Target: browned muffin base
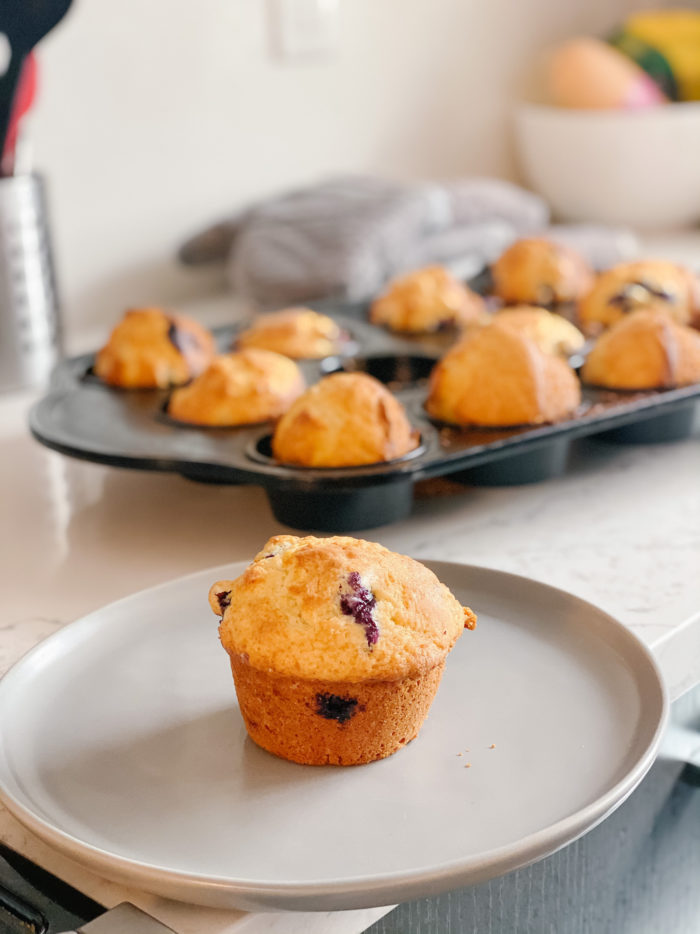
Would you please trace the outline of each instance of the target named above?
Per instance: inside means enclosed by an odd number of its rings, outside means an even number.
[[[395,681],[333,682],[300,679],[254,669],[241,655],[231,655],[231,665],[240,708],[249,735],[255,743],[272,754],[297,763],[311,765],[357,765],[388,757],[416,737],[438,689],[444,667],[444,662],[424,672]]]

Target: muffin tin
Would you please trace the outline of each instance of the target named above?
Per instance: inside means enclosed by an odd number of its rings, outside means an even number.
[[[226,429],[184,425],[167,417],[167,390],[121,390],[107,387],[91,374],[93,355],[84,355],[61,363],[54,372],[50,390],[31,410],[29,422],[33,436],[46,446],[71,456],[114,466],[177,472],[193,480],[216,483],[263,485],[277,520],[296,529],[342,532],[374,527],[399,520],[411,512],[414,485],[418,480],[445,475],[468,484],[516,484],[542,481],[565,471],[570,441],[593,433],[618,442],[644,443],[682,438],[691,433],[700,386],[652,392],[616,392],[583,387],[583,402],[575,416],[559,423],[510,429],[462,429],[434,422],[423,409],[430,369],[454,340],[448,333],[413,337],[397,336],[368,323],[366,304],[315,306],[334,317],[353,337],[346,354],[300,364],[309,383],[337,370],[362,370],[380,379],[398,396],[422,438],[419,448],[400,460],[355,468],[308,468],[282,465],[270,454],[271,423]],[[230,349],[236,327],[214,329],[219,349]]]

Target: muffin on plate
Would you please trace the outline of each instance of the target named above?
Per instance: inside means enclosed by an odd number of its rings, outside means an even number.
[[[411,272],[390,282],[385,292],[372,303],[370,310],[370,322],[400,333],[428,333],[451,328],[461,328],[480,319],[486,313],[483,299],[458,280],[446,268],[436,265]]]
[[[250,327],[238,334],[236,340],[236,347],[242,349],[253,347],[273,351],[295,359],[321,359],[341,352],[348,339],[347,333],[330,317],[305,307],[293,307],[261,315],[253,321]]]
[[[582,325],[590,333],[597,333],[618,321],[630,312],[652,306],[665,309],[679,324],[691,324],[697,322],[700,309],[700,283],[691,271],[671,262],[655,260],[643,260],[619,264],[600,274],[580,303],[579,314]]]
[[[272,451],[275,458],[283,463],[313,467],[337,467],[367,465],[401,458],[419,445],[419,435],[412,427],[401,404],[378,380],[364,373],[337,373],[324,378],[299,397],[277,423],[272,441]]]
[[[219,629],[222,644],[229,656],[239,705],[250,738],[262,748],[285,759],[308,765],[356,765],[387,757],[416,737],[439,686],[446,657],[465,627],[473,629],[477,618],[470,609],[464,608],[430,570],[411,558],[393,553],[378,544],[347,537],[317,538],[282,535],[271,538],[239,578],[214,582],[208,598],[214,614],[222,617]]]
[[[541,237],[520,239],[509,247],[491,267],[493,282],[493,293],[507,304],[521,304],[551,307],[577,301],[589,288],[593,279],[592,269],[582,256],[570,248]]]
[[[560,315],[540,307],[522,305],[505,308],[496,313],[491,319],[492,323],[510,327],[520,331],[533,340],[545,352],[561,356],[568,357],[580,350],[585,345],[585,337],[572,323]]]
[[[583,368],[582,377],[586,383],[612,389],[637,390],[670,388],[700,382],[700,333],[673,320],[664,308],[652,308],[633,312],[616,323],[600,336],[588,356]]]
[[[204,370],[216,352],[214,340],[210,332],[193,319],[157,308],[129,309],[112,332],[107,343],[95,356],[94,374],[108,384],[126,388],[166,388],[184,384]]]
[[[545,352],[530,338],[520,331],[494,323],[464,338],[440,360],[431,375],[426,409],[433,418],[458,426],[512,427],[558,421],[572,414],[579,405],[581,399],[580,386],[575,373],[565,360]]]
[[[189,423],[213,426],[231,426],[256,423],[278,418],[305,389],[305,381],[299,368],[293,360],[273,352],[251,348],[247,350],[217,356],[203,373],[188,385],[173,391],[168,404],[168,414],[174,419]]]

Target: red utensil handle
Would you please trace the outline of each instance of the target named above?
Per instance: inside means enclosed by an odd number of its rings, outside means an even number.
[[[16,143],[20,125],[23,118],[31,108],[36,96],[38,80],[38,67],[35,55],[31,52],[24,60],[20,67],[20,74],[16,93],[13,100],[9,123],[2,155],[2,175],[10,175],[13,171]]]

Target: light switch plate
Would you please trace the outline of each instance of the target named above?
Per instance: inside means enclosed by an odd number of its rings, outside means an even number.
[[[339,36],[339,0],[269,0],[270,21],[274,52],[277,57],[287,60],[331,56],[337,48]]]

